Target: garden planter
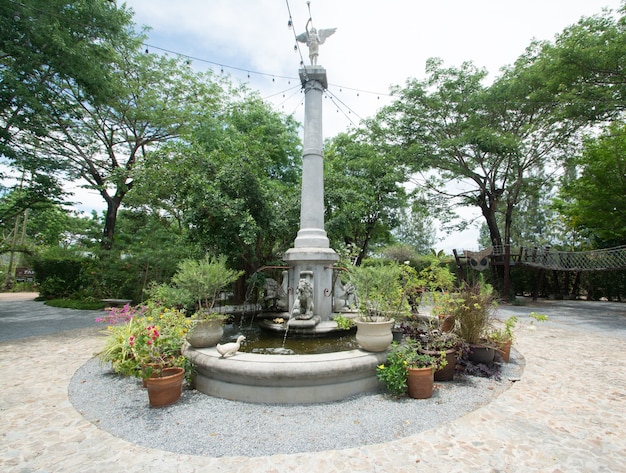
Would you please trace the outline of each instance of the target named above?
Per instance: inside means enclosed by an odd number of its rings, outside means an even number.
[[[446,355],[446,361],[447,363],[445,367],[441,368],[434,373],[434,381],[449,381],[453,380],[455,371],[456,361],[456,349],[450,349],[445,351]],[[441,352],[424,350],[420,349],[420,353],[426,354],[438,358]]]
[[[431,397],[433,393],[434,375],[432,366],[425,368],[408,368],[407,384],[409,397],[416,399],[427,399]]]
[[[403,338],[403,331],[400,329],[392,329],[392,332],[393,342],[401,343]]]
[[[197,348],[206,348],[214,346],[220,341],[223,335],[223,324],[222,320],[204,320],[197,323],[190,331],[187,336],[187,340],[192,347]]]
[[[484,346],[478,345],[470,345],[470,352],[468,356],[469,360],[474,363],[490,363],[494,360],[495,354],[495,348],[491,347]]]
[[[182,390],[182,385],[185,373],[184,368],[176,367],[162,369],[160,377],[151,377],[146,379],[146,385],[148,392],[149,400],[151,407],[163,407],[174,403],[180,398]]]
[[[445,315],[447,316],[442,316],[440,319],[440,324],[439,329],[443,332],[449,332],[453,330],[455,322],[455,316],[453,315]]]
[[[152,376],[156,376],[159,371],[164,367],[162,363],[148,363],[142,366],[142,374],[143,388],[147,388],[147,378]]]
[[[382,352],[388,349],[393,340],[392,328],[394,324],[394,320],[392,319],[380,322],[367,322],[356,319],[357,330],[356,339],[362,349],[371,352]]]
[[[512,342],[512,340],[507,340],[509,341],[503,342],[498,346],[497,351],[501,358],[502,358],[503,362],[508,363],[510,359],[510,353]]]

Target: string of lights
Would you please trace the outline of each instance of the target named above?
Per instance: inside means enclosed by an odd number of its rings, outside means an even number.
[[[261,99],[265,101],[277,96],[282,95],[284,99],[278,106],[283,109],[288,100],[292,98],[296,94],[292,93],[288,98],[284,95],[295,89],[300,89],[300,79],[297,77],[271,73],[239,67],[234,65],[227,64],[209,59],[179,52],[173,49],[164,47],[152,43],[144,42],[143,46],[145,53],[149,55],[151,51],[160,51],[164,53],[173,55],[183,59],[190,65],[194,61],[200,63],[207,64],[221,73],[229,70],[245,74],[245,78],[249,80],[254,76],[271,78],[272,82],[279,80],[286,80],[288,87],[283,90],[271,94]],[[366,90],[337,84],[329,83],[329,87],[333,87],[341,93],[345,91],[353,91],[358,98],[361,94],[374,95],[379,98],[382,96],[391,96],[390,94]],[[285,0],[288,14],[288,20],[287,25],[293,32],[295,44],[294,49],[298,54],[300,61],[300,66],[304,66],[304,59],[298,42],[296,38],[296,29],[289,2],[289,0]],[[352,114],[358,117],[359,115],[344,102],[340,101],[335,93],[330,97],[333,102],[340,102],[345,109],[340,107],[335,103],[340,111],[354,124],[354,122],[347,116]],[[62,17],[58,13],[52,10],[43,10],[35,7],[37,11],[56,17]],[[11,3],[25,7],[24,3],[18,0],[7,0]],[[294,108],[294,113],[303,102],[303,98]],[[309,20],[312,20],[309,6]],[[292,81],[296,82],[297,86],[292,86]],[[336,100],[332,100],[334,96]]]
[[[293,21],[290,5],[288,0],[286,0],[286,4],[288,12],[289,17],[288,20],[288,28],[290,28],[293,32],[295,44],[294,49],[298,52],[300,59],[300,66],[304,65],[304,61],[301,50],[298,43]]]
[[[278,104],[278,107],[284,109],[284,104],[298,92],[301,90],[300,79],[292,76],[288,76],[243,68],[189,55],[151,44],[144,43],[145,47],[161,51],[181,57],[191,61],[195,61],[213,66],[218,67],[221,73],[230,70],[246,73],[247,79],[250,79],[252,75],[271,78],[274,83],[277,79],[287,80],[289,84],[287,88],[263,97],[263,101],[282,95],[285,100]],[[363,119],[354,110],[338,97],[337,93],[330,92],[331,87],[337,90],[341,93],[345,91],[351,91],[355,93],[355,97],[359,97],[363,94],[374,96],[378,99],[382,96],[391,97],[391,94],[383,94],[383,93],[330,83],[327,91],[330,98],[334,102],[338,109],[349,121],[353,125],[355,125],[354,121],[348,116],[352,114],[360,119]],[[297,110],[301,103],[295,106],[293,114]],[[295,90],[288,98],[284,95]],[[291,85],[291,81],[297,81],[298,85]],[[339,102],[341,106],[336,103]]]

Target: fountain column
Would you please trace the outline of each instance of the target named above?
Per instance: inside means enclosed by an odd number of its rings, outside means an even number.
[[[320,321],[327,321],[332,312],[333,264],[338,261],[338,255],[329,246],[329,242],[324,226],[324,172],[323,153],[322,108],[323,91],[327,88],[326,70],[322,66],[313,65],[302,68],[299,73],[305,94],[304,145],[302,161],[302,178],[300,227],[293,247],[285,253],[284,259],[290,267],[289,276],[289,306],[293,306],[296,296],[296,290],[301,273],[312,272],[313,276],[314,308],[314,317],[309,321],[291,321],[290,325],[296,323],[304,328],[314,326]]]

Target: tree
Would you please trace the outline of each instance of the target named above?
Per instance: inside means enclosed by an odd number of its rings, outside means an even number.
[[[574,230],[580,231],[598,246],[612,246],[626,244],[626,126],[622,123],[614,123],[605,130],[604,134],[595,139],[591,138],[586,141],[582,155],[576,161],[579,171],[577,178],[563,184],[556,206],[565,216],[568,227]]]
[[[133,205],[165,213],[189,230],[189,238],[205,252],[226,255],[232,267],[245,270],[248,277],[261,266],[279,260],[294,238],[298,229],[300,174],[300,144],[294,120],[274,111],[256,96],[240,90],[243,95],[235,98],[217,114],[200,116],[193,129],[178,140],[151,154],[138,171],[141,181],[132,200]]]
[[[465,63],[459,68],[443,68],[439,60],[429,60],[427,67],[430,77],[426,82],[410,80],[404,89],[395,91],[400,95],[395,103],[383,111],[383,116],[406,157],[406,162],[416,170],[436,170],[425,177],[425,184],[431,196],[439,197],[440,210],[444,212],[455,206],[475,206],[479,208],[489,231],[491,244],[498,246],[510,243],[513,211],[528,187],[540,188],[548,181],[543,171],[545,166],[564,158],[571,147],[578,124],[560,123],[556,114],[557,104],[540,100],[529,100],[524,98],[538,90],[539,85],[533,82],[534,76],[527,74],[528,58],[524,56],[489,88],[482,85],[487,72],[478,69],[470,63]],[[500,228],[497,216],[502,211],[504,226]]]
[[[375,135],[365,130],[361,130],[348,134],[340,134],[326,145],[325,156],[325,221],[331,244],[343,244],[351,247],[356,256],[355,264],[359,265],[374,245],[389,243],[392,239],[391,230],[397,226],[400,210],[407,205],[407,196],[402,184],[406,179],[406,168],[398,163],[394,163],[391,155],[385,154],[384,150],[376,144]]]
[[[58,84],[74,103],[73,113],[56,112],[53,133],[41,143],[45,148],[72,177],[86,181],[86,187],[97,190],[107,204],[107,208],[102,238],[102,248],[108,249],[112,248],[118,211],[125,197],[132,189],[135,183],[133,171],[139,161],[145,158],[146,154],[166,142],[177,138],[203,115],[214,113],[222,97],[222,89],[210,74],[199,74],[192,71],[183,61],[133,50],[119,51],[120,60],[110,78],[116,92],[101,102],[89,102],[82,89],[67,81]]]
[[[427,206],[422,203],[423,199],[420,197],[414,200],[413,205],[409,208],[400,209],[399,220],[399,224],[392,233],[397,240],[401,243],[409,245],[417,254],[424,255],[429,253],[430,249],[434,247],[436,240],[436,232],[434,226],[434,221],[428,213]]]
[[[0,155],[12,160],[17,158],[19,154],[30,154],[35,138],[48,137],[50,123],[59,110],[71,111],[75,104],[58,86],[60,82],[67,82],[79,87],[90,101],[99,102],[105,99],[112,90],[110,65],[116,56],[115,46],[137,44],[137,39],[132,27],[131,14],[125,6],[117,7],[115,3],[105,0],[70,1],[66,0],[30,0],[26,2],[8,0],[0,4],[0,68],[2,79],[0,83]]]
[[[538,53],[532,68],[540,76],[545,88],[563,105],[563,117],[593,121],[619,118],[626,109],[626,13],[626,3],[619,10],[620,17],[609,10],[591,17],[584,17],[577,23],[567,28],[558,35],[554,43],[547,42],[536,44]]]

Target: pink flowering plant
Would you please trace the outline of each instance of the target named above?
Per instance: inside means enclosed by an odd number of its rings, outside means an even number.
[[[133,318],[142,315],[146,310],[146,306],[130,306],[130,304],[126,304],[122,307],[112,307],[104,309],[109,313],[102,317],[98,317],[94,320],[98,323],[105,323],[109,325],[116,325],[129,322]]]
[[[112,368],[115,372],[126,376],[147,377],[158,375],[162,368],[174,366],[183,367],[189,375],[191,365],[181,352],[191,321],[184,313],[176,309],[165,308],[156,304],[150,303],[142,308],[130,308],[120,311],[121,317],[131,316],[127,322],[108,325],[107,330],[107,339],[104,350],[100,354],[100,360],[104,363],[110,363]]]

